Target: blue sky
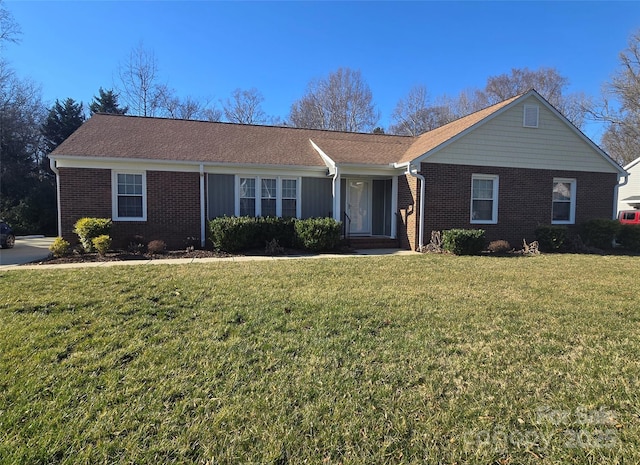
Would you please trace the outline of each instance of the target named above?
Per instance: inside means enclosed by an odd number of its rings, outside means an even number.
[[[640,26],[640,2],[287,2],[53,1],[8,1],[4,3],[23,30],[21,44],[8,46],[3,52],[21,77],[29,77],[41,85],[45,102],[71,97],[86,104],[99,89],[117,86],[117,68],[140,42],[155,53],[159,65],[160,80],[176,90],[179,95],[216,100],[226,99],[235,88],[257,88],[264,96],[263,110],[269,115],[287,118],[291,103],[303,95],[309,81],[344,66],[360,70],[381,113],[380,125],[387,127],[395,104],[415,84],[425,84],[434,98],[444,94],[452,96],[467,88],[484,87],[487,77],[509,72],[511,68],[554,67],[571,81],[569,92],[583,92],[597,97],[603,84],[617,69],[619,52],[626,48],[629,35]],[[590,125],[586,133],[598,140],[599,128]]]

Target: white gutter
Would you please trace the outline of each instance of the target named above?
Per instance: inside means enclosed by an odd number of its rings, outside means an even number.
[[[200,163],[200,207],[201,225],[201,229],[200,233],[201,237],[201,247],[204,248],[206,241],[206,222],[205,199],[205,183],[204,164]]]
[[[56,176],[56,195],[57,217],[57,222],[58,236],[62,237],[61,213],[60,202],[60,190],[59,171],[56,166],[56,162],[53,158],[49,157],[50,167],[52,171]]]
[[[424,244],[424,221],[423,214],[424,210],[425,194],[425,178],[418,173],[418,169],[414,166],[409,165],[407,168],[406,174],[409,174],[414,177],[420,180],[420,199],[418,212],[417,217],[417,221],[419,221],[419,227],[418,246],[417,251],[422,251]]]
[[[619,183],[614,186],[614,195],[613,204],[614,208],[613,212],[613,219],[617,219],[618,215],[618,204],[619,192],[619,188],[626,185],[628,183],[629,177],[629,173],[625,173],[624,175],[618,174],[618,182]],[[620,183],[621,176],[624,176],[624,182]]]

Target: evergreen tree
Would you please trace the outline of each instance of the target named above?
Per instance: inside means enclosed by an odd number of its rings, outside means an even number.
[[[123,108],[119,106],[118,101],[119,94],[116,93],[111,89],[105,91],[101,87],[99,90],[99,95],[93,97],[93,101],[89,107],[90,115],[97,113],[103,113],[121,115],[125,115],[129,110],[128,106]]]
[[[42,133],[44,140],[47,153],[50,153],[76,130],[82,125],[85,119],[82,102],[77,103],[71,98],[67,98],[62,104],[58,99],[49,111],[48,115],[42,127]]]

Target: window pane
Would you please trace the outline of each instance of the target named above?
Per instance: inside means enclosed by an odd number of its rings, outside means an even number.
[[[276,179],[262,179],[262,189],[261,194],[262,198],[271,198],[276,199]]]
[[[118,190],[118,195],[142,195],[142,174],[117,174]]]
[[[240,178],[240,198],[255,198],[255,178]]]
[[[296,217],[297,210],[296,209],[296,200],[294,199],[283,199],[282,202],[282,217],[286,218],[289,217]]]
[[[493,199],[493,180],[487,179],[473,179],[473,199]]]
[[[127,217],[134,218],[138,218],[143,216],[142,201],[142,196],[118,196],[118,216],[123,218]]]
[[[552,215],[553,221],[570,221],[570,210],[571,202],[563,202],[557,201],[553,203],[553,210]]]
[[[275,217],[276,215],[276,200],[275,198],[271,199],[263,198],[261,204],[261,215],[264,217],[270,216]]]
[[[282,198],[294,199],[297,197],[296,188],[297,181],[290,179],[283,179],[282,182]]]
[[[493,220],[493,200],[474,200],[472,206],[472,220],[485,220],[489,221]]]
[[[246,216],[255,217],[255,199],[251,198],[240,198],[240,216]]]
[[[554,182],[553,193],[553,200],[560,200],[569,201],[571,198],[571,183],[565,182]]]

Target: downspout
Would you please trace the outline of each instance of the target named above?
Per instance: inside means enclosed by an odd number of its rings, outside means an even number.
[[[200,205],[201,227],[200,235],[201,237],[201,247],[204,248],[206,243],[206,229],[205,194],[205,181],[204,166],[201,162],[199,169],[200,179]]]
[[[59,171],[56,166],[56,163],[54,159],[50,157],[49,159],[51,171],[55,174],[56,178],[56,195],[57,217],[57,224],[58,236],[62,237],[61,213],[60,202],[60,190]]]
[[[417,221],[419,221],[419,225],[418,244],[417,251],[422,251],[424,244],[424,221],[423,214],[424,210],[425,188],[425,180],[424,176],[420,175],[416,167],[411,165],[410,164],[407,168],[406,174],[409,174],[414,177],[420,180],[420,198],[419,207],[417,215]]]
[[[334,208],[334,220],[341,221],[341,216],[342,212],[340,210],[341,201],[340,194],[340,181],[339,170],[338,166],[335,166],[334,171],[332,185],[333,190]]]
[[[628,183],[629,175],[627,172],[625,175],[617,174],[618,179],[618,183],[615,185],[614,190],[614,198],[613,200],[614,204],[613,215],[613,219],[617,219],[618,211],[619,188],[626,185]],[[623,175],[624,177],[624,182],[620,183],[620,180]]]

